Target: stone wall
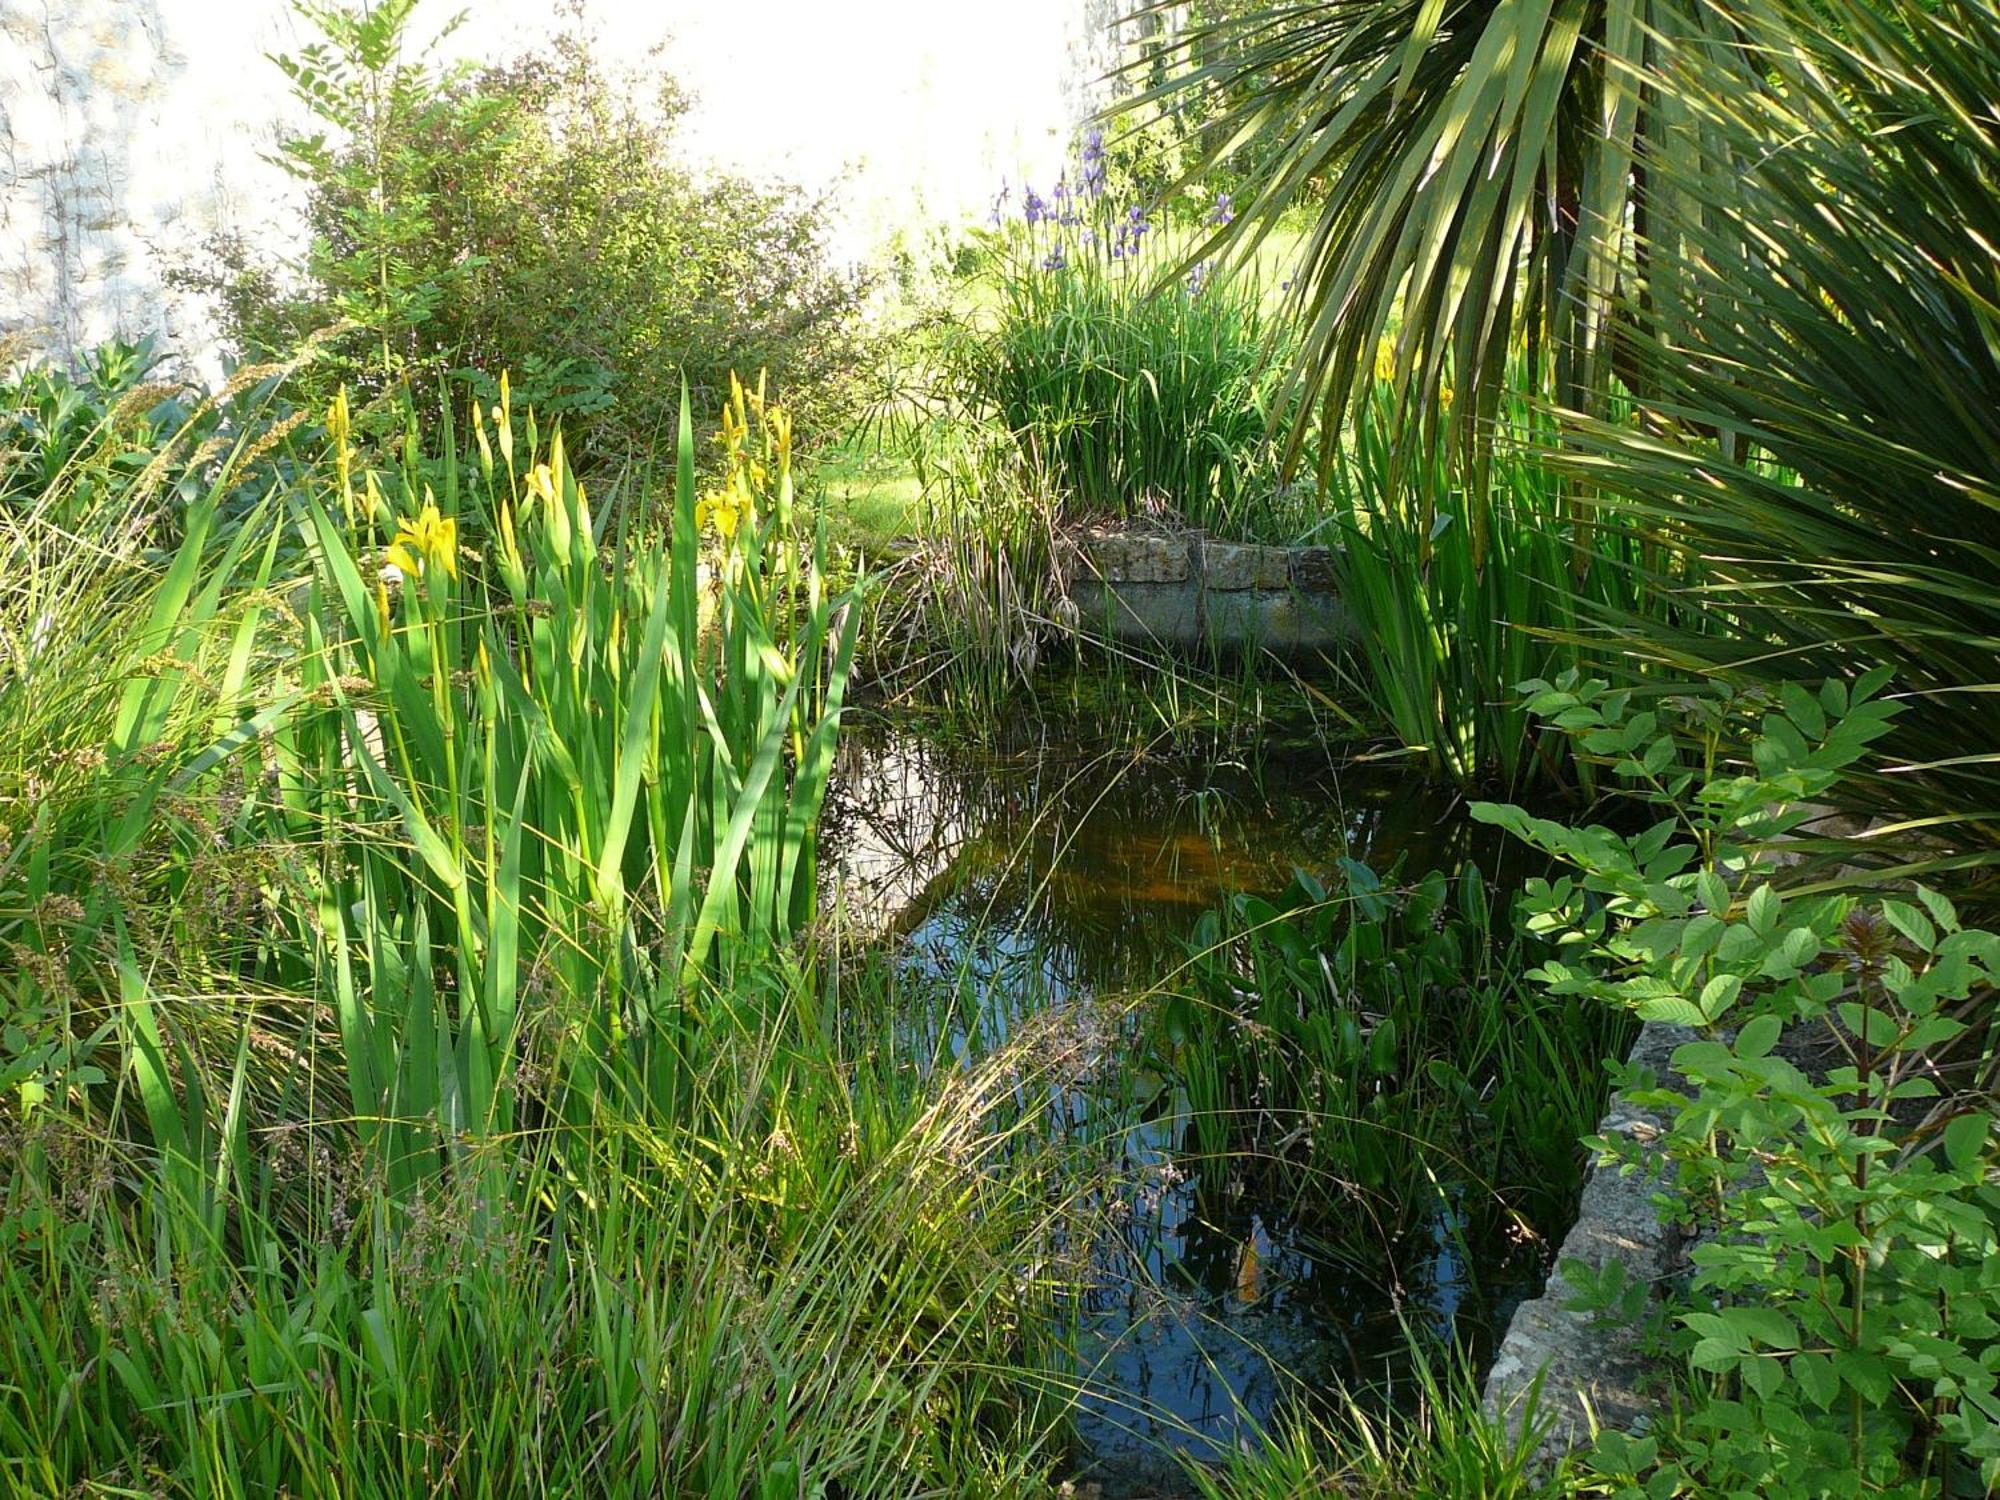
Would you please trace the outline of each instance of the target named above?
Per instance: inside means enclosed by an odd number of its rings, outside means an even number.
[[[1642,1425],[1654,1409],[1659,1370],[1639,1327],[1571,1308],[1578,1294],[1560,1267],[1573,1261],[1600,1273],[1611,1262],[1622,1264],[1627,1286],[1646,1286],[1649,1298],[1663,1294],[1672,1278],[1684,1270],[1679,1242],[1655,1201],[1665,1189],[1660,1163],[1654,1170],[1629,1172],[1616,1165],[1595,1165],[1585,1183],[1577,1218],[1558,1251],[1557,1262],[1542,1295],[1523,1304],[1513,1315],[1486,1379],[1485,1409],[1517,1432],[1529,1417],[1548,1424],[1537,1451],[1544,1461],[1588,1444],[1594,1427],[1627,1431]],[[1671,1082],[1673,1051],[1696,1036],[1690,1028],[1650,1022],[1642,1026],[1628,1060]],[[1611,1101],[1596,1134],[1628,1137],[1643,1148],[1666,1133],[1667,1117],[1616,1095]],[[1528,1407],[1538,1379],[1539,1405]]]
[[[1079,628],[1125,644],[1183,652],[1265,650],[1282,656],[1306,658],[1336,653],[1353,637],[1354,621],[1335,590],[1329,550],[1323,547],[1288,548],[1219,542],[1199,533],[1158,533],[1099,528],[1073,538],[1069,572]]]

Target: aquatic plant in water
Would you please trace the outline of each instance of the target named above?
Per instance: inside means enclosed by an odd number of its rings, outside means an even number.
[[[1259,291],[1248,277],[1222,284],[1206,261],[1163,292],[1155,284],[1172,269],[1173,253],[1144,205],[1114,202],[1107,191],[1102,138],[1085,141],[1076,171],[1060,179],[1047,195],[1024,188],[1019,215],[1007,215],[1008,193],[997,198],[987,246],[1000,297],[987,325],[956,331],[943,349],[948,381],[974,420],[994,420],[1012,434],[1026,465],[1053,486],[1071,512],[1131,513],[1151,509],[1225,534],[1273,533],[1293,523],[1278,520],[1275,452],[1269,429],[1265,343],[1270,334]],[[1213,211],[1231,212],[1226,194]]]

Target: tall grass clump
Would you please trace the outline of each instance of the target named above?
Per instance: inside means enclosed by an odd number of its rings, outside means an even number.
[[[980,273],[994,288],[978,319],[947,345],[946,364],[968,407],[1011,432],[1025,463],[1055,486],[1071,515],[1124,517],[1151,513],[1228,536],[1250,536],[1281,530],[1288,522],[1271,433],[1267,348],[1280,336],[1266,317],[1261,291],[1249,276],[1220,281],[1202,264],[1170,287],[1156,285],[1178,254],[1140,206],[1120,206],[1106,193],[1103,139],[1093,134],[1082,155],[1075,182],[1060,181],[1047,198],[1025,187],[1017,217],[1005,195],[995,210],[996,227],[980,241]]]
[[[951,412],[920,410],[887,415],[882,422],[914,466],[921,490],[920,533],[887,567],[869,599],[867,666],[877,692],[891,701],[940,703],[983,712],[1028,686],[1053,645],[1068,634],[1061,501],[1040,476],[1022,467],[1010,436]]]
[[[1352,1395],[1333,1413],[1302,1410],[1255,1442],[1244,1442],[1214,1469],[1189,1469],[1201,1500],[1287,1500],[1322,1494],[1381,1500],[1445,1500],[1554,1500],[1597,1491],[1590,1478],[1568,1460],[1546,1463],[1537,1452],[1547,1425],[1539,1393],[1515,1423],[1504,1423],[1482,1408],[1479,1379],[1457,1352],[1443,1358],[1425,1354],[1418,1346],[1403,1410],[1373,1411]]]
[[[462,456],[451,432],[412,438],[382,467],[352,443],[344,401],[313,427],[265,413],[222,450],[171,448],[92,526],[121,539],[162,493],[187,498],[179,543],[170,551],[69,531],[72,478],[43,483],[6,516],[0,688],[0,1082],[0,1489],[23,1496],[135,1487],[168,1495],[549,1494],[1019,1493],[1040,1479],[1061,1429],[1038,1254],[1070,1207],[1049,1155],[1017,1129],[1018,1060],[925,1081],[881,1064],[894,999],[879,985],[844,985],[817,939],[815,839],[857,618],[827,584],[819,526],[792,497],[786,414],[737,387],[722,421],[718,483],[698,496],[686,409],[667,502],[595,507],[554,437],[512,407],[504,382]],[[259,449],[294,455],[277,484]]]
[[[1688,602],[1690,565],[1636,528],[1606,520],[1547,460],[1557,428],[1535,398],[1529,371],[1517,365],[1516,381],[1500,407],[1491,451],[1479,464],[1460,461],[1441,443],[1416,459],[1395,442],[1391,370],[1384,368],[1373,405],[1329,465],[1333,484],[1326,532],[1341,593],[1358,620],[1355,651],[1360,690],[1377,718],[1433,773],[1461,783],[1560,783],[1580,774],[1560,737],[1539,733],[1510,689],[1512,684],[1624,651],[1622,624],[1695,629],[1703,612]]]

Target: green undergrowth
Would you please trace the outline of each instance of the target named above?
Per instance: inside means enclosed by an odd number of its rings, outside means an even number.
[[[1507,902],[1497,911],[1476,865],[1398,880],[1346,858],[1334,892],[1302,872],[1279,900],[1240,895],[1196,926],[1188,969],[1157,1011],[1151,1039],[1163,1072],[1185,1091],[1189,1140],[1196,1157],[1237,1162],[1268,1183],[1264,1198],[1291,1201],[1321,1239],[1363,1257],[1437,1230],[1488,1249],[1474,1261],[1492,1262],[1499,1247],[1558,1238],[1572,1212],[1585,1160],[1579,1142],[1600,1119],[1609,1088],[1602,1060],[1622,1054],[1632,1031],[1620,1018],[1563,997],[1536,997],[1516,977],[1526,965]]]
[[[390,462],[350,447],[341,403],[318,425],[262,419],[297,465],[272,486],[255,439],[137,469],[86,441],[6,517],[0,858],[5,1148],[0,1155],[0,1484],[9,1492],[203,1495],[1029,1493],[1056,1459],[1066,1385],[1045,1312],[1057,1284],[1021,1265],[1077,1209],[1054,1156],[1019,1145],[1013,1096],[984,1073],[923,1080],[881,1064],[892,996],[831,985],[815,911],[816,830],[854,638],[854,614],[827,585],[823,543],[790,492],[787,424],[745,392],[723,417],[722,483],[696,500],[689,423],[657,523],[641,504],[597,510],[552,440],[500,405],[477,419],[471,452],[419,434]]]

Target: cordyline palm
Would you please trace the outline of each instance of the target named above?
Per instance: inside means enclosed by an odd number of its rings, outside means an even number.
[[[1706,159],[1648,163],[1671,211],[1657,227],[1653,258],[1687,293],[1671,318],[1634,300],[1617,336],[1660,376],[1635,426],[1570,415],[1570,451],[1557,465],[1597,485],[1618,514],[1702,563],[1705,599],[1732,630],[1671,639],[1643,626],[1654,652],[1682,667],[1759,677],[1851,675],[1876,662],[1892,664],[1905,704],[1871,800],[1916,824],[1930,850],[1989,860],[2000,841],[2000,105],[2000,16],[1987,0],[1770,0],[1733,15],[1737,45],[1663,55],[1662,76],[1722,150]]]
[[[1622,523],[1643,528],[1707,579],[1708,629],[1668,638],[1655,621],[1629,620],[1636,652],[1678,669],[1755,677],[1846,675],[1888,661],[1907,699],[1876,799],[1969,860],[1992,848],[2000,807],[2000,259],[2000,17],[1978,0],[1301,0],[1198,28],[1182,37],[1190,70],[1140,101],[1168,102],[1177,90],[1212,91],[1226,100],[1216,159],[1252,141],[1273,168],[1201,254],[1245,254],[1289,208],[1323,187],[1294,291],[1306,328],[1296,390],[1337,409],[1370,389],[1377,340],[1397,329],[1402,427],[1427,437],[1444,377],[1479,394],[1453,410],[1461,437],[1488,436],[1511,339],[1548,341],[1571,445],[1559,464]],[[1614,364],[1639,409],[1635,423],[1602,418]]]
[[[1604,322],[1630,261],[1629,229],[1645,217],[1643,176],[1634,177],[1635,146],[1654,140],[1695,147],[1675,102],[1643,87],[1649,50],[1709,25],[1709,11],[1658,0],[1289,0],[1188,28],[1168,50],[1183,65],[1170,81],[1132,96],[1120,109],[1175,108],[1199,98],[1215,107],[1214,146],[1195,174],[1240,151],[1273,164],[1241,198],[1238,215],[1197,252],[1242,264],[1289,208],[1309,203],[1312,217],[1291,293],[1304,336],[1292,393],[1301,404],[1324,402],[1327,430],[1372,395],[1380,339],[1395,335],[1396,384],[1412,429],[1431,439],[1446,380],[1462,395],[1449,407],[1461,438],[1490,429],[1511,345],[1549,350],[1562,394],[1577,401],[1606,383]],[[1140,14],[1174,12],[1177,0],[1149,0]]]

